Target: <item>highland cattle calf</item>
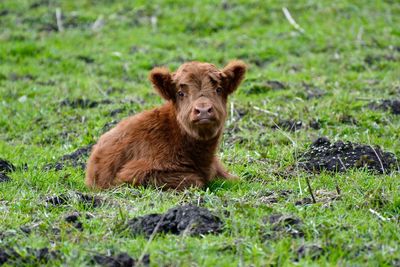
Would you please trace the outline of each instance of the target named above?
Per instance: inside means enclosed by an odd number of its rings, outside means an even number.
[[[202,187],[208,182],[218,177],[228,179],[236,179],[227,172],[216,155],[219,142],[222,135],[227,114],[226,109],[228,95],[232,94],[238,87],[245,75],[246,67],[242,61],[233,61],[221,70],[209,63],[191,62],[183,64],[176,72],[171,73],[165,68],[154,68],[150,73],[149,78],[158,94],[167,101],[160,107],[139,113],[122,121],[114,128],[102,135],[97,143],[93,148],[87,166],[85,184],[92,188],[108,188],[126,183],[136,186],[142,186],[152,185],[166,189],[176,189],[180,190],[193,186]]]

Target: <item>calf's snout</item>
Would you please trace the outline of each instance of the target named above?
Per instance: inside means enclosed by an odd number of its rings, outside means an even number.
[[[210,103],[196,103],[193,108],[193,118],[195,121],[204,120],[211,120],[215,119],[215,114],[213,105]]]

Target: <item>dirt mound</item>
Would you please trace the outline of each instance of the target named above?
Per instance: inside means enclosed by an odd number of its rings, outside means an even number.
[[[99,101],[89,100],[91,99],[76,98],[78,99],[65,99],[60,102],[60,106],[68,106],[75,109],[76,108],[80,108],[84,109],[97,107],[98,105],[103,104],[111,104],[112,102],[111,100],[107,99]]]
[[[323,190],[317,190],[315,193],[315,197],[316,203],[323,203],[325,207],[329,207],[333,202],[341,199],[341,197],[338,192]],[[295,205],[298,206],[304,206],[314,204],[313,199],[310,197],[305,197],[303,198],[295,201]]]
[[[11,181],[11,179],[10,177],[6,175],[6,173],[13,172],[17,169],[16,168],[13,164],[6,160],[0,158],[0,183],[2,182],[6,182]]]
[[[94,256],[93,257],[92,261],[102,266],[113,267],[130,267],[138,265],[143,266],[149,266],[150,262],[150,255],[148,254],[144,255],[142,259],[140,261],[136,260],[131,257],[126,253],[118,253],[120,254],[110,256],[104,255],[99,254]]]
[[[303,125],[302,121],[296,120],[279,120],[279,121],[275,123],[277,124],[272,126],[272,129],[281,129],[287,131],[294,132],[301,129]]]
[[[381,173],[389,172],[392,169],[397,165],[397,160],[394,154],[392,153],[382,151],[379,147],[375,147],[355,143],[339,141],[332,143],[325,137],[321,137],[316,140],[307,151],[300,155],[299,159],[298,166],[309,171],[320,171],[325,170],[335,172],[344,172],[351,168],[364,168]]]
[[[55,163],[50,163],[45,165],[44,168],[45,170],[49,170],[53,169],[57,171],[61,170],[67,166],[71,166],[76,168],[80,168],[84,170],[85,170],[86,166],[86,159],[90,153],[93,146],[93,144],[91,144],[84,147],[78,149],[72,153],[64,155]]]
[[[11,181],[11,178],[5,174],[4,173],[0,173],[0,184],[2,182],[6,182]]]
[[[277,203],[282,199],[287,199],[289,195],[293,193],[293,191],[289,190],[279,190],[275,191],[269,191],[261,192],[259,195],[258,201],[264,204],[273,204]]]
[[[304,91],[303,94],[306,99],[309,100],[313,98],[320,98],[326,95],[328,93],[324,90],[323,90],[320,88],[311,84],[310,84],[303,82]]]
[[[26,254],[20,254],[12,248],[0,248],[0,265],[7,264],[18,266],[24,265],[25,266],[39,266],[49,261],[60,257],[60,252],[55,250],[50,250],[46,248],[37,249],[27,248],[26,250]]]
[[[299,247],[296,252],[297,258],[294,260],[298,261],[302,258],[308,256],[313,260],[315,260],[321,257],[325,251],[324,250],[323,248],[316,244],[304,244]]]
[[[205,208],[191,205],[186,205],[184,206],[180,206],[169,209],[165,214],[151,214],[136,218],[133,219],[128,222],[128,226],[134,234],[143,234],[148,237],[154,233],[169,233],[179,235],[179,234],[202,235],[212,233],[221,233],[223,224],[220,219]]]
[[[368,106],[370,109],[377,110],[379,109],[387,111],[388,109],[392,114],[399,115],[400,113],[400,100],[398,99],[394,100],[386,99],[387,100],[383,100],[375,102],[371,102]]]
[[[275,214],[271,214],[265,221],[272,226],[269,232],[263,234],[264,239],[274,239],[279,238],[283,235],[288,235],[295,238],[302,237],[305,235],[302,229],[302,221],[298,218],[291,215]]]
[[[70,214],[66,216],[65,216],[64,220],[72,225],[77,229],[81,231],[83,231],[83,225],[81,221],[79,220],[81,216],[82,215],[78,212],[74,212]]]
[[[0,173],[5,173],[12,172],[16,170],[16,168],[13,164],[6,160],[0,158]]]
[[[61,194],[57,196],[51,196],[46,198],[45,200],[45,204],[55,206],[66,205],[76,201],[83,204],[88,207],[92,207],[95,208],[100,206],[104,204],[104,201],[98,197],[91,195],[85,194],[78,192],[76,192],[72,194]]]
[[[267,81],[259,83],[254,84],[246,91],[244,92],[247,94],[258,94],[265,93],[271,90],[283,90],[288,88],[288,86],[283,83],[279,81],[273,80],[267,80]]]
[[[313,119],[309,121],[309,127],[310,127],[315,130],[318,130],[322,128],[322,126],[321,122],[317,119]]]

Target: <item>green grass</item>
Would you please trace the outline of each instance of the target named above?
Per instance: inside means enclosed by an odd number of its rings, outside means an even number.
[[[12,182],[0,183],[0,247],[13,247],[22,253],[28,248],[50,247],[61,252],[62,256],[47,265],[88,266],[93,255],[109,251],[126,252],[134,258],[149,252],[152,266],[266,266],[270,265],[387,266],[399,264],[400,172],[378,175],[359,170],[341,174],[324,173],[312,176],[310,182],[314,191],[321,190],[334,191],[337,184],[341,191],[341,199],[325,204],[295,206],[295,201],[309,196],[305,179],[307,172],[287,169],[296,162],[296,155],[308,147],[316,137],[326,136],[333,140],[343,140],[379,146],[400,156],[400,117],[387,112],[370,110],[366,106],[370,100],[400,98],[400,4],[396,1],[204,1],[49,1],[5,0],[0,2],[0,122],[0,157],[9,160],[17,166],[28,165],[28,171],[20,169],[10,175]],[[221,67],[235,58],[244,60],[249,66],[247,78],[235,95],[230,98],[227,108],[243,111],[245,116],[230,115],[219,154],[229,169],[242,179],[237,183],[215,182],[206,190],[189,190],[182,193],[124,187],[102,192],[90,192],[83,184],[84,171],[70,167],[59,172],[43,170],[43,166],[76,149],[94,142],[103,132],[103,126],[107,123],[161,104],[162,100],[152,91],[146,76],[153,66],[163,65],[175,70],[184,61],[195,60],[211,62]],[[199,201],[226,222],[222,234],[197,237],[166,235],[157,236],[150,242],[143,237],[136,237],[123,230],[124,223],[130,218],[155,212],[163,212],[176,205]],[[265,220],[273,213],[291,214],[303,220],[304,237],[298,238],[283,235],[276,238],[265,238],[272,226]],[[96,208],[86,207],[77,202],[58,207],[45,207],[45,197],[77,191],[93,194],[105,200],[106,205]],[[306,127],[313,118],[321,123],[321,129],[317,130],[307,127],[295,132],[270,129],[278,119],[253,107],[279,114],[279,118],[301,120]],[[89,109],[74,109],[59,104],[66,98],[74,99],[79,97],[99,101],[108,99],[114,102]],[[62,219],[73,211],[94,214],[94,219],[82,219],[84,229],[81,233]],[[309,255],[296,261],[298,248],[304,244],[321,246],[325,252],[315,260]],[[267,204],[259,200],[269,192],[284,189],[293,190],[289,196],[278,198],[278,203]],[[327,91],[321,98],[307,99],[303,82]],[[293,17],[306,32],[302,35],[291,26],[281,10],[286,5]],[[287,90],[268,89],[264,84],[269,80],[277,80],[287,85]],[[55,17],[56,7],[63,13],[64,32],[58,32]],[[104,19],[104,26],[95,32],[91,27],[97,19]],[[341,118],[348,115],[357,120],[357,124],[341,123]],[[33,227],[30,235],[20,231],[21,226]],[[117,108],[123,108],[122,112],[113,116],[108,115]],[[383,221],[371,209],[387,219]],[[58,228],[61,232],[53,233],[52,228]],[[84,57],[94,62],[85,62]]]

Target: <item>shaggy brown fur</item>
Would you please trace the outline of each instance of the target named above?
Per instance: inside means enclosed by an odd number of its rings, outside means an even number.
[[[193,186],[202,187],[209,181],[217,177],[229,179],[235,178],[226,171],[215,154],[221,137],[226,116],[227,96],[235,91],[243,79],[247,68],[242,61],[233,61],[220,71],[210,63],[190,62],[182,65],[175,73],[170,73],[166,68],[156,68],[151,71],[149,78],[157,92],[167,101],[163,106],[137,114],[122,121],[114,128],[100,137],[98,143],[94,146],[87,165],[86,185],[93,188],[107,188],[125,183],[136,185],[153,185],[165,188],[182,189]]]

